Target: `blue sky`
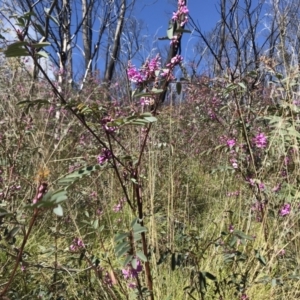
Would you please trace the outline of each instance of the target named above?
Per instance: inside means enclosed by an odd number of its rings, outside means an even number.
[[[168,27],[168,23],[172,16],[173,11],[177,11],[177,5],[172,4],[170,0],[137,0],[135,9],[132,16],[139,20],[143,20],[144,25],[147,29],[148,42],[150,43],[155,41],[158,37],[162,37],[166,36],[166,31]],[[211,31],[219,20],[219,14],[217,11],[217,4],[220,0],[188,0],[188,8],[190,14],[204,32]],[[194,37],[190,34],[184,34],[182,41],[182,54],[184,58],[188,60],[192,57],[194,57],[192,50],[194,44],[198,41],[198,37]],[[164,41],[158,41],[158,45],[162,47],[169,44],[168,40]],[[146,52],[141,54],[145,57],[149,56],[150,53],[146,53]],[[188,25],[186,28],[192,30],[192,27]],[[155,48],[154,44],[152,48]],[[173,3],[177,1],[174,0]]]
[[[147,25],[150,34],[154,34],[158,31],[159,35],[165,35],[168,24],[168,20],[172,17],[172,13],[174,10],[174,6],[167,0],[139,0],[135,11],[137,19],[142,19]],[[219,0],[189,0],[188,5],[189,11],[194,20],[198,20],[201,27],[205,32],[213,28],[219,19],[216,6]]]

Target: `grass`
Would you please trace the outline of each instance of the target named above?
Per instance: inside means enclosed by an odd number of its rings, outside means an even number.
[[[235,150],[240,167],[236,171],[231,166],[230,159],[232,154],[226,145],[220,145],[220,137],[224,135],[230,136],[232,128],[238,132],[236,138],[241,144],[243,137],[241,125],[231,118],[227,127],[205,117],[205,105],[199,104],[196,110],[193,102],[187,101],[181,104],[162,107],[156,123],[152,126],[139,169],[139,183],[144,212],[143,222],[146,229],[147,253],[153,279],[153,294],[156,299],[297,299],[299,292],[299,254],[298,170],[297,151],[291,153],[288,168],[284,166],[283,157],[298,145],[298,137],[293,131],[273,129],[268,124],[268,150],[256,149],[257,169],[253,171],[247,151]],[[35,210],[30,206],[41,182],[47,182],[50,191],[61,189],[59,181],[73,174],[78,180],[67,187],[67,199],[62,202],[63,216],[54,215],[52,208],[40,208],[20,262],[6,295],[11,299],[144,299],[148,297],[144,273],[139,274],[137,284],[141,289],[130,289],[122,273],[124,255],[118,255],[116,250],[122,239],[116,240],[117,235],[123,233],[133,234],[133,221],[137,216],[126,203],[120,212],[115,212],[114,208],[124,196],[118,177],[122,178],[130,199],[135,199],[136,191],[134,182],[124,167],[119,169],[119,176],[109,164],[100,167],[96,160],[102,149],[69,112],[63,110],[59,121],[47,106],[32,106],[27,113],[25,107],[17,104],[25,99],[55,98],[47,94],[48,86],[42,80],[36,84],[33,93],[28,79],[21,71],[9,81],[4,75],[0,79],[0,112],[2,123],[0,146],[1,174],[0,191],[2,195],[0,210],[2,214],[0,218],[0,291],[6,286],[11,276],[24,236]],[[121,129],[110,141],[120,159],[132,163],[137,160],[145,131],[140,127],[129,126]],[[98,114],[85,116],[94,130],[101,130]],[[80,179],[78,170],[89,165],[97,165],[97,170]],[[263,191],[255,184],[251,184],[247,175],[255,172],[259,181],[266,183]],[[286,216],[280,216],[278,212],[284,203],[291,203],[292,212]],[[70,247],[76,238],[83,241],[84,247],[71,252]],[[99,90],[90,88],[87,104],[93,102]],[[107,103],[100,103],[109,113],[116,112],[116,108]],[[140,240],[133,242],[134,252],[143,249]],[[271,189],[280,181],[282,189],[277,193]],[[263,216],[260,209],[254,208],[258,201],[264,205]],[[226,108],[231,114],[231,107],[226,105],[223,109],[226,118]],[[123,106],[126,114],[132,107]],[[252,122],[261,126],[260,118]],[[132,157],[123,158],[128,152]],[[20,95],[20,85],[24,90]],[[59,131],[59,139],[54,135]]]

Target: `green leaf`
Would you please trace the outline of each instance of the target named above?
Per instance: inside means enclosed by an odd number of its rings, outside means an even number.
[[[131,247],[130,246],[129,241],[125,241],[120,243],[115,247],[115,251],[117,255],[123,248]]]
[[[11,230],[10,231],[7,235],[6,238],[8,240],[12,238],[19,232],[20,228],[21,227],[17,226],[15,227]]]
[[[8,46],[7,50],[4,51],[4,55],[7,57],[14,57],[29,56],[29,52],[24,48],[21,47],[23,46],[16,47],[15,45],[12,45]],[[26,43],[24,42],[17,42],[20,43]]]
[[[128,233],[119,233],[119,234],[115,236],[114,241],[116,243],[117,243],[122,240],[123,240],[128,237]]]
[[[143,262],[147,262],[147,258],[143,252],[141,251],[137,251],[136,254],[136,256],[142,260]]]
[[[245,90],[247,89],[244,83],[242,82],[240,82],[237,84]]]
[[[257,250],[255,250],[255,256],[259,261],[262,265],[266,266],[266,261],[264,257],[262,256],[261,255],[259,251]]]
[[[26,103],[29,107],[32,106],[45,104],[48,105],[50,104],[48,100],[41,99],[37,99],[35,100],[24,100],[17,103],[17,105],[22,106],[24,106]]]
[[[12,216],[14,214],[12,213],[11,213],[4,209],[0,207],[0,217],[8,216]]]
[[[64,201],[67,200],[68,196],[67,198],[67,191],[63,189],[59,190],[58,190],[53,193],[50,199],[53,203],[59,203]]]
[[[150,123],[156,122],[157,120],[157,118],[153,116],[149,117],[145,117],[142,119],[144,119]]]
[[[166,36],[167,37],[159,37],[158,40],[168,40],[170,39]]]
[[[38,43],[29,45],[32,47],[35,48],[40,48],[51,45],[51,43],[47,42],[40,42]]]
[[[131,262],[132,267],[133,269],[137,269],[137,259],[135,258],[133,258]]]
[[[126,246],[120,249],[121,250],[116,253],[117,257],[121,257],[122,256],[126,253],[129,252],[129,251],[131,248],[130,245]]]
[[[296,130],[294,126],[291,127],[290,128],[289,126],[288,131],[290,135],[295,137],[300,138],[300,133]]]
[[[254,237],[247,235],[241,231],[237,230],[234,230],[233,234],[238,237],[242,239],[244,239],[252,241],[255,239]]]
[[[59,205],[53,209],[53,211],[56,215],[61,217],[62,215],[63,217],[63,210],[61,206],[62,205]]]
[[[142,233],[143,232],[147,232],[147,228],[144,227],[137,223],[137,224],[134,225],[132,229],[133,229],[134,234]]]
[[[41,57],[48,58],[49,57],[47,53],[44,51],[39,51],[36,55]]]
[[[170,20],[167,32],[167,36],[170,40],[172,39],[174,35],[175,23],[171,20]]]
[[[127,266],[128,263],[132,260],[133,256],[131,255],[127,255],[126,258],[123,263],[123,267]]]
[[[138,222],[139,218],[135,218],[131,223],[130,227],[132,228],[133,227],[137,224],[138,224]]]
[[[186,29],[181,28],[177,28],[179,29],[176,29],[175,33],[193,33],[191,31]]]
[[[59,179],[57,184],[61,186],[68,186],[64,188],[67,189],[73,184],[80,179],[87,176],[91,176],[92,172],[93,172],[101,168],[99,165],[92,165],[94,166],[90,166],[84,167],[79,170],[74,171],[74,172],[65,176],[60,179]]]
[[[138,241],[141,240],[141,234],[140,233],[136,234],[135,233],[133,235],[135,243],[136,242]]]
[[[94,221],[93,224],[93,228],[96,229],[99,227],[99,220],[98,219]]]
[[[236,236],[232,236],[231,240],[229,241],[229,245],[231,248],[234,247],[238,240],[238,238]]]
[[[212,274],[208,272],[203,272],[206,277],[213,281],[216,281],[217,279],[217,277]]]
[[[161,89],[154,88],[150,91],[155,94],[159,94],[163,92],[165,90]]]
[[[201,294],[205,294],[207,289],[206,277],[205,276],[202,272],[200,272],[198,273],[198,277],[200,288],[200,290]]]
[[[7,51],[8,51],[16,49],[20,49],[21,47],[28,46],[29,44],[28,42],[24,41],[19,41],[14,43],[13,43],[9,45],[8,44]]]

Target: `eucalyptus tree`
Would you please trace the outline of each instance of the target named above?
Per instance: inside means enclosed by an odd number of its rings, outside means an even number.
[[[30,19],[26,25],[26,30],[23,30],[24,38],[30,40],[37,40],[41,42],[50,42],[51,46],[49,53],[54,63],[58,70],[58,81],[62,84],[65,82],[70,82],[74,79],[76,67],[83,61],[85,71],[83,73],[81,68],[80,76],[86,78],[88,74],[102,67],[103,63],[98,62],[106,60],[104,73],[106,81],[111,81],[114,73],[114,69],[120,53],[121,40],[125,18],[129,18],[134,7],[135,0],[39,0],[35,1],[31,0],[20,0],[8,1],[4,0],[2,6],[12,14],[16,12],[22,14],[30,11]],[[76,52],[76,59],[73,57]]]

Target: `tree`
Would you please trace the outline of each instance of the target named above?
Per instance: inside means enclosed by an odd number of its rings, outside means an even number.
[[[75,52],[80,55],[84,64],[84,70],[82,73],[82,67],[79,75],[86,78],[88,74],[100,68],[99,60],[103,61],[107,56],[104,73],[105,81],[110,82],[113,77],[115,67],[120,55],[121,39],[123,31],[125,18],[129,17],[136,1],[117,0],[113,1],[101,0],[47,0],[35,1],[27,0],[25,1],[17,0],[13,3],[6,1],[3,5],[13,13],[16,6],[21,13],[31,12],[31,16],[24,33],[24,38],[30,40],[38,40],[44,42],[48,41],[51,45],[49,52],[51,58],[58,69],[58,81],[62,86],[66,83],[70,83],[78,74],[74,73],[74,66],[79,64],[79,60],[73,61]],[[112,45],[112,47],[107,47],[104,45]]]

